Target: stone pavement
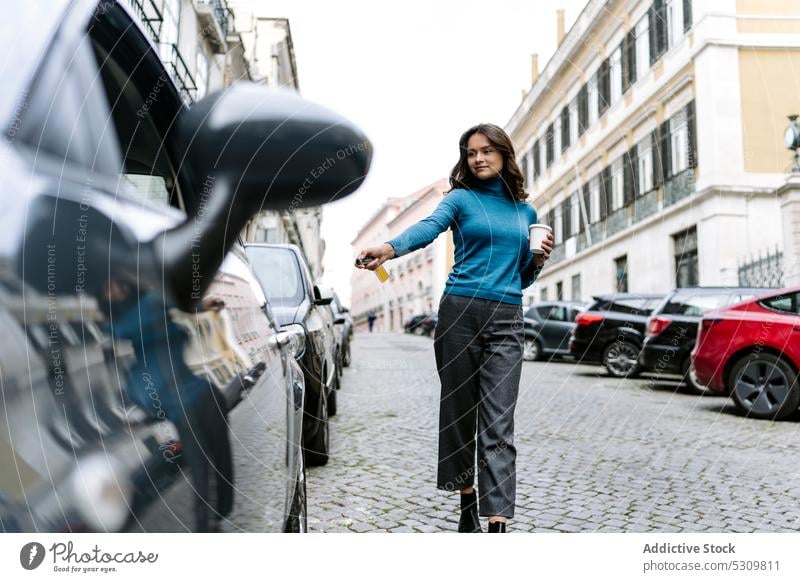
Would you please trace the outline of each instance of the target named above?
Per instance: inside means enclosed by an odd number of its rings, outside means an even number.
[[[800,483],[794,453],[798,439],[798,419],[776,423],[743,418],[725,398],[696,396],[684,393],[677,382],[656,379],[618,380],[605,376],[602,368],[565,361],[525,363],[516,413],[517,476],[517,508],[508,530],[520,532],[663,532],[698,531],[719,532],[794,531],[800,529]],[[409,335],[356,334],[353,341],[353,365],[345,370],[339,401],[339,414],[331,420],[331,460],[327,466],[308,469],[309,531],[349,531],[432,532],[457,530],[458,496],[435,488],[439,390],[431,339]]]

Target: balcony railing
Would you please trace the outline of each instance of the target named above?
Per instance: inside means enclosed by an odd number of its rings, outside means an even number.
[[[194,79],[189,71],[189,69],[184,61],[176,44],[162,44],[162,56],[168,72],[173,78],[185,102],[190,104],[194,102],[197,89]]]
[[[566,244],[558,244],[551,254],[549,263],[554,264],[572,256],[607,239],[671,205],[689,196],[694,192],[695,186],[694,170],[690,168],[674,176],[664,184],[663,189],[655,189],[635,199],[634,203],[617,210],[602,220],[589,225],[588,234],[585,230],[574,237],[574,246]],[[663,204],[659,195],[663,191]]]
[[[633,222],[636,223],[653,214],[658,211],[658,190],[651,190],[651,191],[637,198],[634,203],[633,216]]]
[[[154,0],[128,0],[128,2],[143,28],[153,42],[158,44],[163,22],[163,17],[159,7]]]
[[[695,181],[694,170],[690,168],[674,176],[669,180],[665,182],[664,189],[664,207],[671,205],[688,196],[694,191]]]

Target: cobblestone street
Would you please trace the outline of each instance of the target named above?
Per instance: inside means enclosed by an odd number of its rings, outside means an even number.
[[[676,390],[678,383],[647,378],[620,381],[606,376],[601,368],[556,361],[524,364],[516,420],[517,470],[517,504],[515,517],[509,522],[509,531],[542,532],[708,531],[713,532],[796,531],[800,523],[800,489],[793,454],[798,437],[797,420],[773,423],[742,418],[725,398],[696,396]],[[439,390],[431,338],[385,334],[356,334],[353,340],[353,365],[345,370],[339,401],[339,414],[331,420],[331,459],[328,466],[308,469],[309,531],[351,531],[432,532],[457,530],[458,496],[435,488]]]

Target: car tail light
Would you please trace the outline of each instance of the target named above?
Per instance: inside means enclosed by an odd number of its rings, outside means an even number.
[[[593,313],[580,313],[577,317],[575,321],[576,325],[581,326],[586,325],[590,325],[602,321],[604,318],[604,316],[599,314]]]
[[[647,334],[651,336],[656,336],[663,332],[670,324],[671,320],[661,317],[655,316],[657,317],[651,317],[648,324]]]

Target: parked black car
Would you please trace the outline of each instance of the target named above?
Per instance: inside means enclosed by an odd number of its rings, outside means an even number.
[[[705,392],[704,388],[695,384],[689,374],[691,352],[695,346],[699,324],[704,313],[713,309],[724,307],[755,298],[772,290],[771,288],[731,287],[691,287],[675,289],[655,308],[648,320],[645,337],[639,359],[640,369],[653,372],[680,375],[690,388],[698,392]]]
[[[533,361],[541,359],[546,356],[559,356],[570,355],[569,342],[574,326],[575,318],[586,308],[586,304],[579,302],[556,301],[538,303],[528,308],[524,313],[525,339],[523,356],[526,361]]]
[[[336,413],[338,375],[336,357],[336,340],[332,312],[329,306],[333,299],[332,290],[315,285],[302,251],[293,244],[274,244],[252,243],[246,245],[247,252],[266,295],[270,299],[276,319],[283,330],[297,330],[305,336],[305,349],[299,359],[305,378],[306,394],[304,406],[303,441],[306,461],[309,466],[325,465],[329,458],[329,417]]]
[[[404,331],[407,333],[429,337],[433,335],[438,319],[438,315],[435,311],[430,313],[420,314],[411,317],[404,325]]]
[[[370,156],[365,137],[343,119],[291,95],[270,93],[265,87],[243,82],[187,107],[158,56],[159,51],[140,29],[125,2],[50,0],[21,3],[5,15],[0,28],[6,38],[25,39],[7,46],[0,103],[3,229],[0,250],[0,319],[3,331],[0,353],[0,530],[6,532],[177,531],[214,529],[217,518],[225,516],[234,529],[247,528],[256,511],[270,530],[305,530],[305,474],[300,445],[304,384],[292,356],[302,349],[302,335],[280,331],[236,237],[257,211],[297,204],[316,205],[354,190],[366,175]],[[295,195],[312,168],[347,147],[354,153],[320,176],[298,202]]]
[[[610,375],[617,377],[635,377],[640,371],[637,360],[644,338],[647,319],[654,309],[664,298],[665,294],[650,294],[618,293],[593,297],[594,301],[586,310],[577,316],[576,323],[569,345],[572,355],[582,363],[598,363],[603,365]]]

